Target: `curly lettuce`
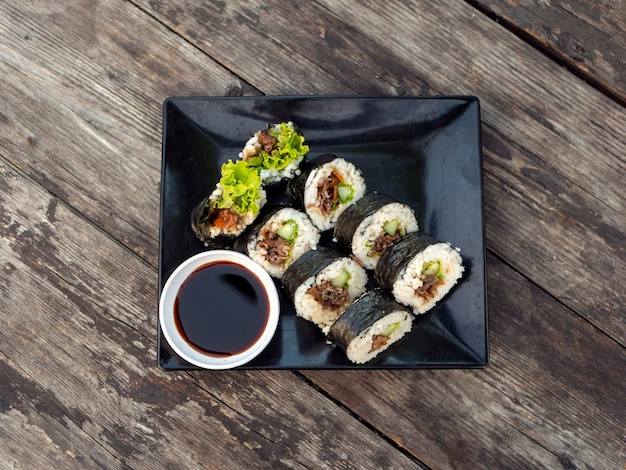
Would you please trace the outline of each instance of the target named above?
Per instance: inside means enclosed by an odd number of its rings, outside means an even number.
[[[241,215],[251,211],[255,216],[260,210],[259,203],[261,196],[261,180],[257,169],[248,165],[245,161],[241,160],[234,162],[230,160],[223,164],[221,170],[221,178],[219,184],[222,189],[222,195],[220,200],[216,204],[219,209],[231,208]]]
[[[267,132],[277,139],[277,143],[272,151],[268,153],[263,150],[259,152],[260,159],[255,160],[255,164],[260,164],[261,168],[280,171],[286,168],[293,162],[301,159],[309,152],[309,146],[304,144],[305,137],[300,135],[293,126],[284,122],[279,124],[278,129],[274,126],[270,128]]]

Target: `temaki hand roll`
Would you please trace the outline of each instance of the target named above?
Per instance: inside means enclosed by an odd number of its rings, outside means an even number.
[[[405,336],[412,328],[413,315],[409,309],[385,295],[381,289],[377,288],[366,293],[354,301],[330,327],[327,336],[330,341],[344,350],[349,360],[355,363],[361,364],[369,361]]]
[[[413,232],[398,240],[385,251],[379,260],[375,272],[375,279],[379,286],[390,290],[397,301],[412,308],[415,314],[422,314],[429,310],[450,291],[462,276],[464,269],[459,251],[448,243],[438,241],[429,235]]]
[[[335,321],[338,317],[353,300],[365,292],[368,278],[365,269],[354,260],[345,256],[333,249],[319,246],[316,250],[311,250],[305,253],[287,268],[282,279],[283,285],[287,294],[294,304],[297,315],[318,325],[323,330]]]
[[[292,121],[270,125],[267,130],[259,130],[249,139],[238,156],[251,166],[259,169],[262,182],[266,185],[277,183],[284,179],[290,179],[299,173],[299,167],[309,150],[308,146],[304,144],[305,139],[301,131]]]
[[[409,233],[418,231],[419,227],[414,211],[408,206],[387,195],[380,193],[370,193],[354,203],[341,214],[334,229],[334,236],[340,244],[350,249],[354,256],[368,269],[374,269],[381,255],[390,245],[403,236]]]
[[[306,214],[290,207],[276,206],[270,208],[266,206],[256,222],[237,240],[235,248],[244,252],[252,259],[259,264],[272,276],[279,279],[283,277],[285,270],[304,253],[317,247],[320,239],[320,233],[310,220]]]
[[[267,200],[265,191],[261,185],[261,181],[257,170],[248,166],[244,161],[233,162],[231,160],[223,164],[221,170],[221,178],[214,191],[194,208],[191,215],[191,226],[195,235],[207,245],[213,248],[223,246],[242,233],[256,218]]]
[[[303,166],[301,174],[289,182],[287,193],[291,200],[302,207],[319,230],[324,231],[334,227],[338,218],[348,206],[360,199],[366,193],[366,183],[360,171],[354,164],[333,154],[325,154],[317,157]]]

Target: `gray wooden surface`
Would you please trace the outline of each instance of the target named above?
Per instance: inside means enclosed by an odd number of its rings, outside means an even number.
[[[25,2],[0,2],[0,468],[607,468],[626,469],[625,352],[626,221],[625,2],[391,1],[318,0],[314,1],[121,1]],[[481,100],[491,363],[482,370],[163,372],[156,365],[158,237],[162,102],[169,96],[332,94],[403,95],[471,94]]]

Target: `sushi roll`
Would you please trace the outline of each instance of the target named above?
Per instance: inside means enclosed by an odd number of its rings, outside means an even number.
[[[366,191],[366,183],[359,169],[353,164],[333,154],[325,154],[318,157],[309,163],[299,176],[291,180],[287,188],[287,194],[294,202],[302,207],[319,230],[324,231],[334,227],[339,216],[352,204],[362,198]]]
[[[273,277],[281,279],[286,269],[303,254],[309,250],[317,248],[320,238],[320,233],[310,220],[307,215],[300,211],[289,207],[279,206],[266,210],[237,243],[247,255],[260,265]]]
[[[297,315],[316,324],[323,330],[335,321],[350,303],[365,292],[368,278],[365,269],[352,259],[344,256],[335,250],[321,246],[315,250],[311,250],[305,253],[288,267],[282,279],[283,285],[287,294],[294,304]]]
[[[390,290],[397,301],[412,308],[415,314],[422,314],[429,310],[450,291],[462,276],[464,269],[459,251],[448,243],[441,242],[428,235],[414,232],[398,240],[386,250],[380,258],[374,273],[376,282],[382,287]]]
[[[277,183],[284,179],[290,179],[300,173],[299,167],[309,150],[308,146],[303,144],[305,139],[300,130],[292,121],[270,125],[267,130],[259,130],[247,141],[243,149],[239,154],[239,158],[245,161],[250,165],[260,170],[260,176],[264,186]]]
[[[191,223],[192,229],[196,236],[208,246],[213,248],[224,246],[230,241],[244,232],[247,227],[253,223],[267,199],[265,191],[261,185],[261,181],[257,170],[248,166],[244,161],[233,162],[230,160],[221,167],[221,178],[213,192],[199,203],[193,210],[191,216]]]
[[[350,249],[354,256],[368,269],[374,269],[382,253],[395,241],[408,233],[419,231],[419,227],[414,211],[408,206],[389,196],[379,193],[369,193],[349,207],[339,216],[334,231],[334,236],[340,244]]]
[[[357,299],[341,315],[330,327],[327,336],[330,341],[345,351],[349,360],[354,363],[361,364],[369,361],[405,336],[412,328],[413,315],[409,309],[384,294],[381,289],[377,288],[366,293]]]

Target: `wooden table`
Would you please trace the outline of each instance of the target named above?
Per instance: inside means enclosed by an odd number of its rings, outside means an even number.
[[[626,323],[625,319],[626,253],[626,1],[391,1],[318,0],[314,2],[172,1],[165,0],[41,2],[16,1],[0,3],[0,270],[0,469],[58,468],[626,468]],[[487,245],[490,363],[484,370],[442,370],[165,372],[156,363],[158,241],[162,103],[167,96],[262,95],[475,95],[481,100]]]

